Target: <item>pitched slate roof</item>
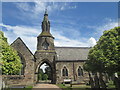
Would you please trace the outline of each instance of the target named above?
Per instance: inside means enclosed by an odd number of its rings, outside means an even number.
[[[84,60],[87,60],[89,49],[90,51],[90,47],[55,47],[56,53],[57,53],[58,61],[77,61],[82,60],[80,61]]]

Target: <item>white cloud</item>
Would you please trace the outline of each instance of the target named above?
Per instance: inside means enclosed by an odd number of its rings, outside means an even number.
[[[118,21],[116,20],[114,20],[110,18],[105,18],[104,21],[105,22],[101,25],[89,26],[85,26],[88,28],[90,28],[94,30],[94,32],[95,30],[94,35],[98,35],[96,36],[98,40],[102,34],[103,36],[103,32],[106,30],[109,30],[115,28],[113,27],[118,27]]]
[[[92,46],[96,45],[96,42],[95,38],[92,37],[88,40],[89,46],[94,47]]]
[[[39,35],[40,31],[41,30],[32,27],[22,26],[12,26],[8,25],[0,24],[0,26],[4,27],[8,30],[6,31],[3,30],[7,38],[8,38],[8,42],[11,43],[18,37],[21,37],[22,39],[31,51],[34,53],[35,49],[36,50],[37,41],[36,38],[38,33]]]
[[[60,3],[59,1],[59,3],[52,1],[54,2],[42,2],[39,0],[35,0],[34,3],[36,5],[31,6],[30,4],[26,2],[22,3],[16,3],[17,8],[21,10],[22,12],[22,16],[24,13],[27,17],[26,13],[27,14],[31,17],[35,17],[34,18],[39,16],[41,12],[42,13],[43,13],[47,7],[47,10],[48,8],[49,13],[54,12],[56,10],[62,10],[71,9],[75,9],[76,7],[76,5],[69,5],[69,3],[63,2],[65,3]],[[31,14],[28,13],[29,11],[30,13]]]
[[[40,29],[39,29],[36,27],[19,26],[12,26],[8,25],[0,24],[0,26],[4,27],[8,30],[6,31],[3,30],[5,34],[8,39],[9,43],[12,43],[17,37],[21,37],[22,39],[28,47],[33,53],[36,51],[37,43],[37,37],[40,33],[41,32]],[[70,39],[67,37],[61,34],[62,33],[58,31],[61,31],[59,30],[56,31],[52,30],[52,33],[55,38],[56,38],[55,41],[55,46],[62,46],[77,47],[90,47],[90,46],[95,44],[95,40],[94,38],[86,39],[86,41],[82,40],[82,38],[79,40]]]
[[[112,21],[112,19],[109,19],[109,21],[103,25],[96,27],[97,32],[102,35],[105,30],[109,30],[113,28],[118,26],[118,22],[116,21]]]
[[[53,33],[53,37],[54,35],[56,39],[55,40],[55,46],[82,46],[82,43],[77,40],[75,40],[69,39],[69,38],[62,35],[61,32],[57,32],[55,31],[51,33]],[[58,31],[58,30],[57,29],[57,31]]]
[[[47,7],[47,3],[38,1],[35,2],[34,13],[38,14],[44,11],[45,11],[45,10]]]
[[[24,26],[13,26],[2,24],[0,24],[0,26],[6,27],[8,29],[6,30],[13,31],[13,33],[17,35],[18,36],[20,36],[29,35],[29,36],[38,34],[38,30],[35,28]]]
[[[21,13],[19,13],[19,17],[16,18],[22,19],[21,20],[26,22],[26,19],[28,21],[29,19],[30,22],[35,24],[36,22],[37,21],[43,18],[40,18],[43,16],[43,12],[44,14],[46,7],[48,11],[49,13],[49,14],[58,9],[59,9],[60,5],[58,4],[54,4],[56,5],[52,4],[48,5],[50,4],[46,2],[42,2],[37,0],[37,1],[34,2],[34,5],[29,5],[31,4],[26,2],[22,3],[15,3],[16,7],[20,10]]]
[[[20,10],[29,11],[31,7],[30,5],[24,2],[25,3],[16,3],[16,5]]]
[[[0,24],[0,26],[4,27],[8,30],[6,32],[5,30],[5,35],[7,36],[9,43],[12,43],[17,37],[21,37],[22,39],[33,53],[35,52],[37,44],[37,36],[40,34],[41,30],[39,27],[38,29],[39,25],[38,27],[18,26],[13,26],[2,24]],[[51,31],[53,35],[55,38],[55,46],[59,46],[74,47],[91,47],[95,45],[96,45],[96,41],[94,37],[86,38],[87,37],[83,38],[82,38],[79,33],[76,37],[80,37],[77,39],[72,39],[72,38],[70,39],[69,37],[65,36],[61,30],[62,29],[62,30],[65,29],[64,30],[68,28],[65,28],[59,28],[55,29],[52,27]],[[93,26],[88,28],[94,28],[99,35],[103,35],[102,34],[104,30],[108,30],[117,26],[118,26],[118,23],[112,20],[107,20],[110,21],[105,24],[100,26]],[[70,37],[74,37],[78,32],[75,32],[75,34],[73,33],[74,34]],[[66,33],[65,31],[64,33]]]
[[[60,46],[73,47],[91,47],[91,42],[89,42],[90,40],[86,38],[83,38],[77,35],[75,36],[79,39],[71,39],[63,35],[62,36],[62,32],[57,32],[60,30],[54,31],[54,28],[52,33],[54,37],[55,35],[56,40],[55,38],[55,46]],[[73,36],[70,37],[74,37],[74,33]],[[92,45],[93,47],[93,43],[92,41]],[[61,28],[60,27],[60,29],[61,29]],[[73,31],[74,31],[74,30],[73,29]],[[93,39],[92,38],[92,40],[93,40]],[[86,40],[86,41],[85,42],[85,40]]]

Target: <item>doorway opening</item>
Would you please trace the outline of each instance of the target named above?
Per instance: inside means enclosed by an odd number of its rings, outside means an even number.
[[[51,83],[53,78],[52,72],[52,68],[51,67],[47,62],[43,62],[39,67],[38,72],[38,83]]]

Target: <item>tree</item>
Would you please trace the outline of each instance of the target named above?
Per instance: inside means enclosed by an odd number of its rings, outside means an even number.
[[[5,38],[3,33],[4,32],[0,31],[0,58],[1,56],[0,62],[2,65],[2,74],[9,75],[15,75],[20,73],[21,68],[21,64],[20,57],[19,57],[17,52],[8,44],[7,39],[8,38]]]
[[[107,72],[110,75],[108,76],[115,74],[113,73],[118,73],[118,77],[119,77],[120,69],[119,70],[120,66],[120,27],[116,27],[116,28],[106,31],[104,31],[103,35],[102,35],[97,43],[98,44],[94,46],[90,51],[88,56],[88,60],[85,64],[84,66],[87,71],[95,72],[99,72],[99,77],[100,75],[99,79],[102,87],[105,88],[106,86],[103,80],[103,73]],[[120,79],[119,80],[120,82]]]
[[[120,66],[120,27],[116,27],[116,28],[106,31],[104,31],[104,33],[100,38],[97,44],[99,46],[99,50],[100,48],[103,52],[103,54],[105,57],[106,58],[104,64],[105,62],[105,66],[107,70],[107,71],[109,74],[113,74],[117,72],[117,73],[120,72],[120,68],[119,70]]]
[[[98,50],[97,47],[98,49],[97,45],[95,46],[94,47],[90,49],[88,56],[88,61],[85,63],[84,68],[87,72],[88,71],[92,73],[94,73],[94,84],[94,88],[100,88],[100,87],[99,81],[103,81],[104,80],[99,80],[103,78],[101,77],[102,78],[98,78],[97,72],[98,73],[99,72],[100,73],[104,72],[105,67],[103,62],[101,61],[105,59],[103,54],[102,51]],[[93,83],[90,83],[90,84],[93,89],[93,84],[92,86]],[[92,77],[90,77],[90,82],[92,82],[91,79],[92,81]],[[104,84],[100,84],[102,85]],[[106,88],[106,87],[103,87],[105,88]],[[105,86],[107,85],[104,85]]]
[[[43,75],[43,80],[48,80],[48,75],[46,74]]]
[[[116,73],[118,74],[118,78],[116,77],[117,82],[118,82],[116,86],[117,86],[118,89],[120,89],[120,27],[115,27],[115,28],[104,32],[104,33],[100,38],[97,44],[99,46],[99,50],[100,48],[103,52],[103,54],[105,57],[106,58],[104,62],[105,63],[106,71],[109,75],[112,75]]]

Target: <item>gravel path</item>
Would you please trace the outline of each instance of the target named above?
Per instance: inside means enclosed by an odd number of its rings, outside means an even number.
[[[51,90],[49,89],[54,90],[63,90],[61,89],[57,86],[53,84],[36,84],[33,88],[33,90],[38,88],[40,90],[44,90],[42,89],[47,90]]]

